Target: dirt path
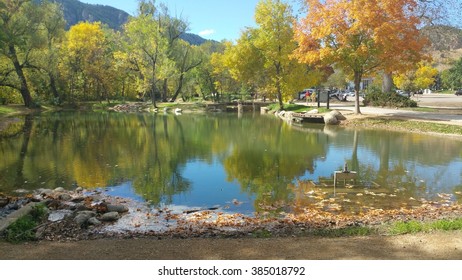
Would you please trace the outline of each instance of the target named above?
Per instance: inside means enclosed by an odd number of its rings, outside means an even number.
[[[72,242],[45,242],[16,245],[0,242],[0,260],[24,259],[39,260],[50,259],[57,260],[64,259],[77,260],[100,259],[122,260],[126,259],[139,260],[209,259],[216,260],[230,260],[249,259],[253,260],[272,259],[302,259],[317,260],[352,259],[361,260],[378,259],[382,260],[395,259],[405,260],[440,259],[449,259],[462,260],[462,231],[454,231],[396,236],[379,236],[332,238],[312,237],[259,239],[255,238],[227,239],[167,239],[159,240],[151,238],[133,239],[108,239]]]

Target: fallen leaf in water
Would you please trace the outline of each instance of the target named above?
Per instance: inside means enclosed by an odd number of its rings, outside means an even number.
[[[438,197],[445,199],[449,199],[452,198],[453,195],[452,194],[442,193],[437,193]]]
[[[234,205],[240,205],[243,203],[237,200],[238,199],[233,199],[232,202]]]

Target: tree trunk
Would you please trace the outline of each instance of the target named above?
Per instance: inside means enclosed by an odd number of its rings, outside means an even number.
[[[22,66],[20,65],[14,45],[9,45],[9,47],[10,57],[14,65],[16,73],[19,79],[20,83],[20,92],[22,96],[24,103],[25,106],[29,108],[33,107],[32,97],[31,96],[23,70]]]
[[[354,77],[355,95],[355,114],[361,114],[360,109],[360,103],[359,99],[360,89],[360,85],[362,77],[362,73],[358,71],[355,71],[354,73]]]
[[[392,75],[391,73],[383,73],[382,78],[383,78],[382,85],[382,92],[386,93],[391,92],[393,84]]]
[[[152,85],[151,90],[151,97],[152,103],[154,108],[157,108],[156,99],[155,94],[156,96],[156,89],[155,85]]]
[[[276,82],[277,96],[279,103],[280,110],[282,110],[284,109],[284,105],[283,103],[281,87],[280,80],[281,66],[279,62],[275,64],[276,68],[276,75],[277,79]]]
[[[173,96],[170,101],[173,102],[175,102],[178,96],[181,91],[183,85],[184,75],[185,74],[181,73],[179,79],[178,86]]]
[[[54,74],[49,74],[50,82],[50,87],[53,94],[54,98],[57,98],[60,102],[62,101],[58,99],[60,98],[56,85],[56,81],[54,76],[52,75]]]
[[[167,102],[168,100],[167,101],[168,85],[168,80],[166,79],[164,79],[163,83],[162,92],[162,96],[161,98],[162,102]]]
[[[279,106],[282,111],[284,108],[283,100],[282,99],[282,95],[279,82],[277,82],[277,94],[279,102]]]

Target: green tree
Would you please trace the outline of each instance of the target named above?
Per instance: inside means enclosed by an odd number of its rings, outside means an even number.
[[[222,54],[215,54],[212,62],[215,69],[215,73],[225,77],[227,77],[222,74],[226,73],[228,77],[232,77],[240,86],[235,83],[229,83],[234,86],[231,90],[237,92],[239,87],[245,86],[249,88],[257,89],[261,94],[266,95],[264,87],[265,83],[268,79],[265,69],[262,65],[264,64],[264,60],[259,50],[254,45],[254,29],[248,29],[243,31],[235,46],[229,42],[225,43],[225,49]],[[225,81],[229,81],[229,79],[225,79]]]
[[[228,93],[231,98],[231,94],[238,92],[241,81],[235,77],[233,66],[239,65],[239,63],[235,63],[233,59],[232,61],[229,55],[233,53],[233,44],[229,41],[222,42],[224,50],[212,53],[210,61],[212,68],[212,76],[214,80],[214,89],[217,90],[213,92],[215,101],[220,101],[220,99],[224,94]],[[246,63],[250,63],[247,60]]]
[[[40,37],[41,20],[40,6],[36,4],[31,0],[6,0],[0,2],[0,60],[2,64],[0,68],[0,85],[10,87],[19,91],[23,99],[25,106],[29,108],[35,106],[32,99],[31,88],[28,81],[26,70],[31,68],[30,60],[36,50],[40,49],[44,45]]]
[[[161,93],[161,100],[174,102],[182,91],[187,73],[196,67],[202,62],[197,53],[196,47],[192,46],[187,42],[180,38],[187,30],[188,26],[187,22],[183,19],[171,16],[168,9],[165,5],[160,4],[158,9],[159,11],[158,19],[161,35],[166,38],[168,42],[167,50],[167,56],[173,63],[164,76]]]
[[[290,5],[278,0],[262,0],[257,5],[255,12],[257,28],[249,28],[243,32],[236,45],[228,45],[223,57],[220,62],[228,66],[231,75],[237,80],[257,89],[261,93],[267,93],[271,99],[274,97],[278,100],[280,108],[283,109],[283,102],[292,99],[294,93],[307,86],[309,82],[309,69],[307,65],[299,62],[290,56],[297,46],[293,38],[294,37],[293,28],[294,19]]]
[[[462,58],[461,58],[455,62],[451,68],[445,71],[443,71],[442,76],[442,81],[445,87],[451,88],[454,89],[458,88],[462,88]]]
[[[177,80],[176,78],[175,89],[173,95],[169,101],[174,102],[182,91],[185,81],[190,76],[186,75],[193,69],[199,66],[203,62],[199,54],[199,50],[197,46],[192,46],[188,43],[183,40],[179,40],[175,48],[174,60],[176,64]]]
[[[56,101],[60,102],[61,99],[58,87],[59,74],[58,70],[59,56],[59,47],[65,37],[65,27],[66,23],[62,9],[58,4],[44,1],[42,5],[43,9],[42,19],[44,28],[42,29],[43,35],[46,40],[46,47],[41,51],[43,52],[37,63],[37,68],[44,72],[48,79],[48,82],[46,88],[47,92],[51,92]]]
[[[198,47],[199,49],[198,54],[197,54],[202,62],[197,68],[193,69],[192,73],[193,79],[197,89],[195,91],[202,95],[203,99],[207,99],[211,95],[217,103],[218,100],[216,84],[217,80],[212,63],[212,55],[215,54],[222,53],[224,50],[224,44],[212,41],[208,41]]]
[[[327,78],[326,82],[323,83],[324,86],[331,88],[336,88],[343,89],[348,85],[348,81],[347,77],[342,69],[334,69],[334,73]]]
[[[143,98],[146,96],[150,96],[154,107],[156,107],[156,95],[160,93],[160,85],[165,79],[169,77],[175,66],[173,61],[168,56],[169,39],[165,35],[167,31],[163,21],[163,15],[155,5],[154,1],[140,1],[139,6],[138,15],[130,19],[124,28],[125,37],[126,42],[125,46],[126,60],[131,70],[137,73],[138,86],[138,90]]]

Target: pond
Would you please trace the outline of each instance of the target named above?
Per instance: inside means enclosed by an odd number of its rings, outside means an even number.
[[[251,215],[298,212],[311,207],[325,211],[357,213],[372,209],[396,209],[402,207],[412,208],[433,200],[443,204],[462,201],[462,141],[453,138],[392,131],[311,125],[292,126],[272,116],[225,114],[204,115],[200,114],[175,115],[171,114],[130,114],[75,112],[60,112],[25,116],[0,134],[0,192],[9,193],[19,189],[30,191],[41,188],[53,189],[59,187],[73,189],[79,186],[89,190],[101,189],[109,195],[129,198],[157,207],[169,206],[202,209],[218,208],[226,212]],[[359,175],[355,181],[340,182],[334,190],[333,181],[334,171],[343,169],[345,163]]]

